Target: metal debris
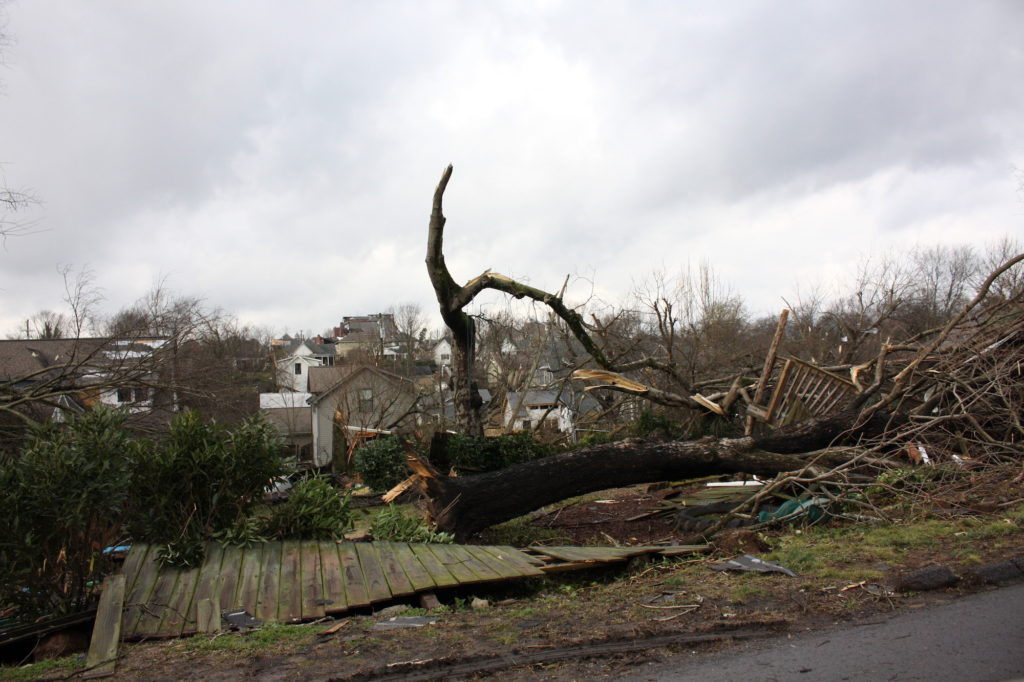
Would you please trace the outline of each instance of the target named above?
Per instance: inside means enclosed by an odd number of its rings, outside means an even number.
[[[748,554],[717,564],[713,564],[710,568],[717,571],[729,571],[733,570],[757,572],[780,572],[792,577],[796,577],[795,573],[789,569],[777,564],[765,561]]]

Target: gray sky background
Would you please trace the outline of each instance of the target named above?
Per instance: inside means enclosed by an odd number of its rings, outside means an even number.
[[[109,313],[145,294],[157,281],[275,331],[323,331],[345,315],[372,313],[406,301],[436,309],[423,261],[431,195],[445,165],[456,166],[446,198],[446,255],[454,276],[464,282],[488,268],[555,291],[571,273],[573,298],[595,294],[616,303],[650,272],[707,260],[754,312],[776,312],[798,288],[839,286],[861,256],[938,243],[984,245],[1005,236],[1024,237],[1024,2],[982,0],[721,2],[559,0],[358,2],[14,0],[0,7],[8,40],[0,73],[0,161],[7,186],[31,189],[44,203],[24,216],[36,221],[34,234],[8,238],[0,252],[0,335],[14,332],[28,315],[63,305],[60,266],[92,269]]]

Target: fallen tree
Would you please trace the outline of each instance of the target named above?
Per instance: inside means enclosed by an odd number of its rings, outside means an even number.
[[[799,483],[843,485],[865,465],[890,466],[908,444],[949,458],[1020,457],[1020,442],[1024,440],[1022,372],[1024,361],[1024,306],[1020,286],[989,296],[995,282],[1024,260],[1021,253],[994,270],[979,287],[976,296],[944,325],[898,344],[883,343],[875,360],[849,367],[853,397],[844,404],[829,403],[828,411],[757,436],[659,442],[635,439],[590,447],[480,475],[450,478],[412,454],[409,461],[437,528],[464,538],[480,530],[560,500],[603,489],[648,482],[686,479],[718,474],[751,474]],[[687,387],[686,394],[665,392],[621,375],[642,368],[674,373],[672,363],[652,357],[617,364],[596,342],[586,321],[560,297],[487,270],[460,287],[449,273],[443,257],[443,195],[453,169],[447,167],[434,194],[426,261],[442,315],[454,339],[453,386],[460,429],[472,434],[480,433],[479,401],[473,380],[474,328],[464,309],[483,290],[490,289],[545,304],[564,324],[599,368],[576,372],[578,379],[601,381],[599,388],[628,393],[659,404],[704,409],[722,416],[743,396],[748,412],[732,416],[738,423],[767,412],[758,403],[770,376],[776,347],[786,320],[784,314],[754,399],[746,397],[736,376],[720,405]],[[815,390],[810,383],[795,387],[791,397],[798,403]],[[858,377],[872,376],[872,383],[864,388]],[[827,372],[819,371],[816,386],[821,386]]]
[[[506,521],[557,501],[599,490],[647,482],[689,479],[718,474],[747,474],[768,477],[806,467],[829,469],[849,462],[857,449],[824,449],[842,443],[853,445],[865,439],[877,438],[890,424],[887,415],[877,414],[866,423],[857,424],[857,412],[846,412],[826,418],[811,420],[764,437],[704,438],[692,441],[656,441],[634,438],[577,450],[483,474],[461,477],[445,476],[419,458],[413,457],[411,464],[427,500],[429,513],[439,529],[463,539],[489,526]]]

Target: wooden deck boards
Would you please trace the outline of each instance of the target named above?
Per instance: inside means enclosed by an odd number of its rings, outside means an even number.
[[[265,622],[290,622],[307,621],[439,588],[544,575],[547,571],[623,561],[632,556],[648,553],[677,553],[684,548],[662,547],[534,547],[525,552],[508,546],[470,546],[388,542],[361,543],[321,541],[270,542],[249,548],[208,546],[205,563],[195,569],[183,570],[159,565],[154,548],[138,544],[129,554],[123,568],[125,599],[121,631],[124,638],[164,637],[217,630],[222,612],[244,610]]]

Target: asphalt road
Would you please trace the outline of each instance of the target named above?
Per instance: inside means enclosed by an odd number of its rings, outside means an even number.
[[[801,680],[819,682],[854,680],[859,682],[924,680],[931,682],[982,682],[1024,679],[1024,584],[963,597],[939,606],[906,611],[852,625],[839,626],[834,629],[757,642],[711,658],[692,658],[683,653],[638,671],[630,680],[699,680],[703,682],[749,682]]]

